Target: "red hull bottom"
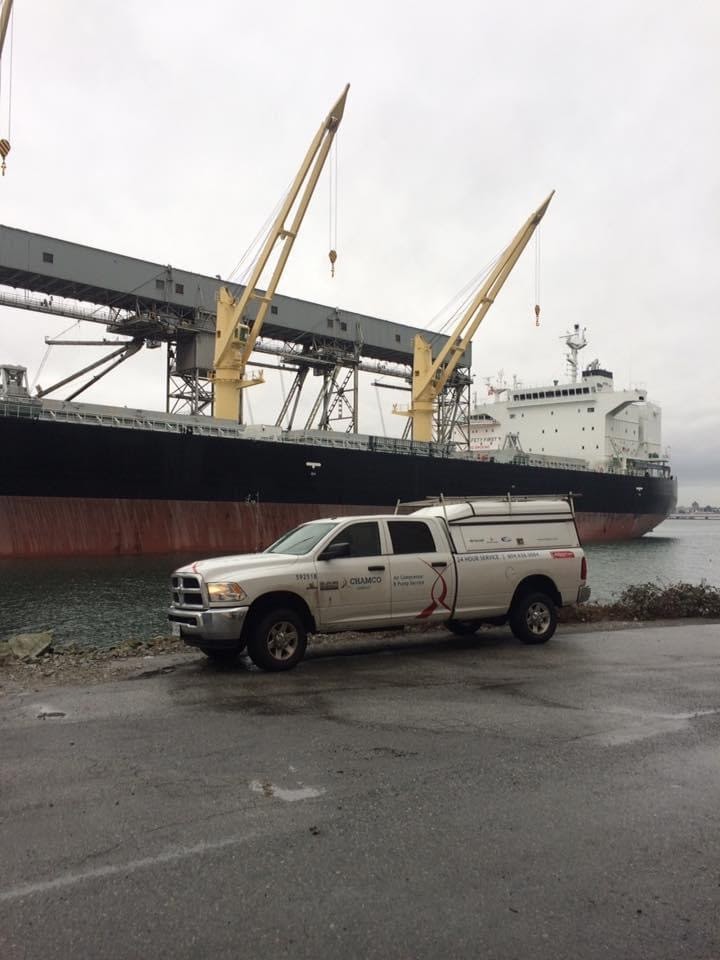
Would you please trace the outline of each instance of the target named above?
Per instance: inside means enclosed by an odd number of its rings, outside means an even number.
[[[328,504],[229,503],[225,502],[17,497],[0,496],[0,557],[96,556],[177,553],[189,552],[198,555],[259,551],[297,524],[320,517],[391,512],[390,506],[355,506]],[[662,515],[577,513],[577,523],[583,542],[620,540],[640,537],[666,518]]]

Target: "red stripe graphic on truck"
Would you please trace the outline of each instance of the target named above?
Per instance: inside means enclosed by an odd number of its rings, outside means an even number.
[[[443,573],[426,561],[422,561],[427,565],[436,576],[436,578],[431,587],[431,602],[426,608],[417,615],[417,618],[428,618],[440,605],[451,613],[451,609],[445,602],[449,590],[445,581]],[[435,596],[437,587],[440,583],[440,591],[439,596]]]

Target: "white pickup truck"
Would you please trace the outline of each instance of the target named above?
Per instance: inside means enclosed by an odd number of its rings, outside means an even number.
[[[330,518],[305,523],[284,535],[262,553],[202,560],[180,568],[172,576],[172,602],[168,615],[173,633],[217,660],[229,660],[245,649],[255,664],[270,671],[293,668],[304,656],[308,633],[401,628],[407,625],[441,623],[456,633],[471,633],[484,623],[509,624],[516,637],[527,643],[544,643],[555,633],[557,607],[588,600],[587,563],[579,541],[570,497],[541,499],[499,498],[435,503],[407,515],[379,515]]]

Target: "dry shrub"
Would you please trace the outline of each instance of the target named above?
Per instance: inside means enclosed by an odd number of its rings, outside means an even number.
[[[688,618],[720,618],[720,589],[701,580],[701,584],[649,582],[629,587],[622,591],[617,600],[608,604],[590,603],[570,608],[563,608],[560,612],[560,621],[565,622],[595,622],[603,620],[650,620]]]

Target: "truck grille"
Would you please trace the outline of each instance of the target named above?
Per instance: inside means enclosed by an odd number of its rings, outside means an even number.
[[[172,596],[173,604],[177,606],[198,609],[202,609],[204,605],[201,578],[193,575],[175,575],[171,578],[172,586]]]

